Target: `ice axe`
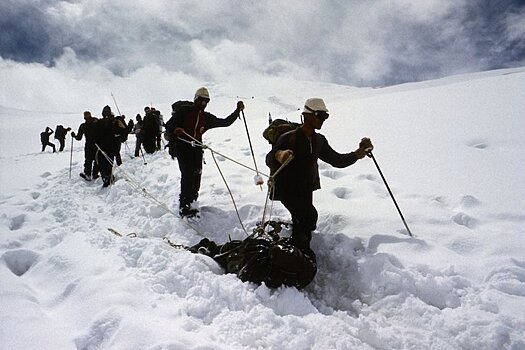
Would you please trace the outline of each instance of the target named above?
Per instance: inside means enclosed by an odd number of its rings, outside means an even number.
[[[372,158],[379,173],[392,199],[398,212],[407,231],[410,237],[414,237],[413,236],[407,224],[399,207],[389,186],[372,152],[373,148],[373,146],[365,149],[365,151],[368,157]]]

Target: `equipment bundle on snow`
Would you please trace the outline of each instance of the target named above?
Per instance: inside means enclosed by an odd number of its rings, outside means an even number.
[[[287,286],[293,286],[300,289],[308,285],[313,279],[317,271],[316,256],[310,248],[300,249],[291,243],[290,237],[281,237],[277,234],[281,229],[280,223],[266,222],[263,226],[255,229],[253,234],[243,240],[233,240],[222,245],[218,245],[206,238],[202,239],[198,244],[189,248],[191,252],[204,254],[211,257],[223,267],[227,273],[234,273],[243,281],[248,281],[260,284],[264,282],[269,288],[276,288],[282,285]],[[267,232],[263,228],[270,224],[274,230]]]
[[[270,124],[263,132],[263,136],[270,144],[274,145],[281,135],[285,133],[296,129],[302,125],[299,123],[292,122],[282,119],[274,119]]]

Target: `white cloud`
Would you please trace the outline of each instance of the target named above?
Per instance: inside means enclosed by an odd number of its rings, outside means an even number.
[[[78,60],[101,66],[124,78],[142,67],[157,66],[169,72],[180,72],[208,80],[231,79],[233,75],[296,74],[298,78],[308,78],[356,85],[380,85],[438,77],[443,75],[491,68],[500,63],[491,56],[498,52],[498,60],[504,60],[507,41],[512,40],[523,43],[523,11],[506,16],[506,31],[503,38],[484,37],[491,33],[478,34],[477,28],[484,28],[484,18],[470,12],[476,4],[465,0],[427,1],[391,0],[349,1],[266,1],[212,0],[204,2],[156,0],[117,0],[109,2],[101,0],[80,0],[73,2],[50,0],[39,4],[49,38],[48,48],[40,56],[53,55],[46,61],[55,60],[64,47],[71,47]],[[492,42],[497,42],[497,50],[478,50],[479,42]],[[13,2],[12,7],[28,5]]]

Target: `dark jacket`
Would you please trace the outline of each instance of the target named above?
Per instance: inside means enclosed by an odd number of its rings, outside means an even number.
[[[105,117],[97,122],[96,133],[96,142],[101,149],[107,153],[114,154],[118,152],[121,141],[120,136],[126,132],[126,128],[122,122],[112,117]]]
[[[272,175],[281,165],[275,158],[275,153],[279,150],[291,149],[294,153],[294,159],[276,176],[275,183],[275,195],[272,199],[281,199],[283,195],[296,193],[302,191],[314,191],[320,188],[320,180],[318,168],[318,159],[338,168],[343,168],[354,164],[358,158],[354,152],[344,154],[340,154],[330,147],[327,140],[322,134],[314,133],[310,141],[301,127],[286,133],[280,137],[266,157],[266,163],[270,168]]]
[[[88,146],[94,146],[96,139],[97,125],[98,119],[94,118],[93,119],[93,120],[89,122],[85,122],[80,125],[77,133],[74,138],[78,141],[80,141],[84,135],[85,137],[85,145]]]
[[[239,111],[236,110],[223,120],[208,112],[202,111],[192,105],[191,106],[183,107],[174,113],[171,119],[166,124],[166,129],[174,130],[176,128],[183,128],[187,134],[202,142],[202,134],[208,130],[213,128],[230,126],[239,116]],[[182,138],[192,141],[184,134]]]
[[[40,134],[41,138],[41,142],[44,143],[50,142],[49,141],[49,139],[50,135],[54,133],[52,129],[48,127],[46,127],[46,130]]]
[[[66,137],[68,130],[61,125],[57,125],[57,126],[55,130],[55,134],[54,138],[60,140],[64,140]]]

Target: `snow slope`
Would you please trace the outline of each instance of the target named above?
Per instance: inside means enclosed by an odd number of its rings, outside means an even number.
[[[2,165],[0,172],[0,349],[477,349],[525,349],[525,220],[524,197],[525,67],[459,76],[380,89],[359,89],[335,85],[285,81],[273,91],[262,83],[243,101],[259,170],[265,173],[264,156],[269,146],[260,135],[267,123],[267,113],[299,121],[299,108],[307,97],[323,96],[332,114],[321,131],[337,151],[353,151],[362,136],[370,136],[375,144],[375,155],[415,236],[409,238],[373,162],[367,158],[346,169],[335,169],[320,161],[322,187],[313,198],[320,215],[312,246],[317,255],[319,271],[314,281],[302,292],[290,287],[273,290],[238,280],[234,275],[226,275],[210,258],[170,247],[163,240],[164,236],[180,244],[195,244],[204,235],[218,242],[242,238],[262,219],[266,192],[253,185],[254,173],[217,154],[215,158],[232,192],[243,224],[239,223],[232,201],[210,152],[206,151],[200,202],[202,217],[195,230],[172,214],[178,208],[179,176],[178,165],[164,152],[146,156],[147,166],[123,147],[124,164],[116,171],[117,181],[110,189],[102,189],[100,180],[88,184],[78,176],[83,164],[83,145],[74,143],[72,176],[69,180],[70,138],[63,154],[40,153],[39,134],[47,125],[65,124],[76,129],[81,120],[82,103],[75,114],[40,113],[1,107],[0,154]],[[210,130],[205,136],[205,143],[214,150],[251,167],[253,163],[242,121],[237,121],[231,128]],[[234,106],[240,86],[213,84],[210,112],[225,117]],[[289,220],[287,212],[278,202],[273,205],[273,217]],[[107,227],[125,234],[135,232],[137,237],[116,237]],[[167,117],[171,100],[157,106]],[[128,116],[140,112],[142,105],[128,107]],[[164,204],[154,204],[144,193]],[[130,135],[129,148],[134,148],[134,137]]]

